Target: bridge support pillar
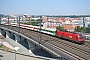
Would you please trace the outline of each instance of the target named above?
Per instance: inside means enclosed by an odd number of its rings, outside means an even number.
[[[27,41],[29,46],[29,53],[31,53],[31,51],[41,51],[41,47],[29,41]]]
[[[25,38],[21,37],[20,39],[21,41],[25,41]]]
[[[31,51],[35,50],[35,44],[34,44],[31,42],[27,40],[29,47],[29,53],[33,53]]]
[[[2,35],[1,28],[0,30],[0,35]]]
[[[5,37],[6,37],[6,33],[5,30],[1,29],[1,34]]]
[[[15,38],[16,44],[19,40],[20,42],[20,36],[16,34],[15,33]]]
[[[11,39],[15,40],[15,38],[14,33],[11,33]]]
[[[35,44],[34,44],[31,42],[29,42],[29,49],[31,50],[35,50]]]
[[[6,38],[10,38],[11,36],[10,37],[11,33],[8,31],[6,31]]]

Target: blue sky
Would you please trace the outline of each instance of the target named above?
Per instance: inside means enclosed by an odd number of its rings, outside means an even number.
[[[85,14],[83,15],[88,14],[90,15],[90,0],[0,0],[0,14],[22,14],[37,15],[82,15]]]

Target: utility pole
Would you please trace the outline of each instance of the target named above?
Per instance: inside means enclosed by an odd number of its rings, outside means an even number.
[[[17,18],[17,25],[18,23],[18,16]]]
[[[29,15],[29,21],[31,25],[31,19]]]
[[[47,27],[49,27],[49,17],[47,15]]]
[[[9,15],[8,17],[8,26],[9,24]]]
[[[18,21],[19,29],[19,33],[20,31],[20,15],[19,18],[19,23]]]
[[[40,45],[42,40],[41,29],[42,17],[40,17],[40,24],[39,35],[39,41],[40,41],[39,43]]]
[[[85,37],[85,17],[83,17],[83,36]],[[85,39],[86,38],[84,38],[84,39]]]
[[[0,26],[1,24],[1,16],[0,18]]]
[[[22,22],[23,20],[23,15],[22,17]]]

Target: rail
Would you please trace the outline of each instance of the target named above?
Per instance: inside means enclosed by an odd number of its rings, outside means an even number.
[[[43,40],[42,41],[40,41],[35,38],[34,38],[35,36],[33,37],[31,35],[29,35],[29,33],[28,34],[22,33],[21,32],[18,34],[25,35],[23,37],[25,37],[25,38],[28,37],[29,40],[30,38],[34,40],[31,41],[42,47],[44,49],[52,54],[60,57],[62,57],[69,60],[72,60],[76,58],[78,59],[90,59],[90,57],[88,56],[89,54],[85,57],[84,56],[83,53],[79,53],[84,51],[86,51],[86,52],[90,53],[90,50],[89,49],[85,49],[85,47],[82,47],[78,45],[76,45],[71,43],[66,42],[63,40],[63,41],[57,38],[53,38],[52,36],[51,38],[49,36],[45,35],[49,39],[45,42],[46,38],[43,36],[44,34],[42,36],[43,37]],[[65,46],[69,47],[69,48],[65,49],[66,48]],[[35,33],[36,37],[38,37],[38,35],[37,35]],[[81,51],[77,53],[74,52]],[[70,50],[70,48],[73,48],[73,49]],[[16,31],[13,29],[13,31]],[[28,31],[28,30],[25,30],[25,31]],[[38,32],[36,32],[38,34]],[[57,43],[58,45],[56,45]],[[73,47],[75,47],[74,49]],[[77,51],[75,49],[77,49]],[[65,54],[67,52],[67,54]],[[5,26],[2,26],[5,27]],[[10,27],[9,28],[10,29]],[[18,31],[16,30],[18,32]],[[58,42],[58,41],[60,41]],[[71,50],[73,50],[71,51]],[[79,54],[81,54],[79,55]],[[7,28],[7,27],[6,28]],[[22,29],[23,30],[23,29]],[[33,34],[34,35],[34,34]],[[69,50],[70,50],[70,51]],[[74,54],[74,55],[73,54]],[[84,58],[83,58],[84,57]]]

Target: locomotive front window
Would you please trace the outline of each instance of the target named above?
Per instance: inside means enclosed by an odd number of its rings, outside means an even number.
[[[81,35],[79,35],[78,38],[82,39],[84,37]]]
[[[83,38],[83,36],[79,36],[79,38]]]

